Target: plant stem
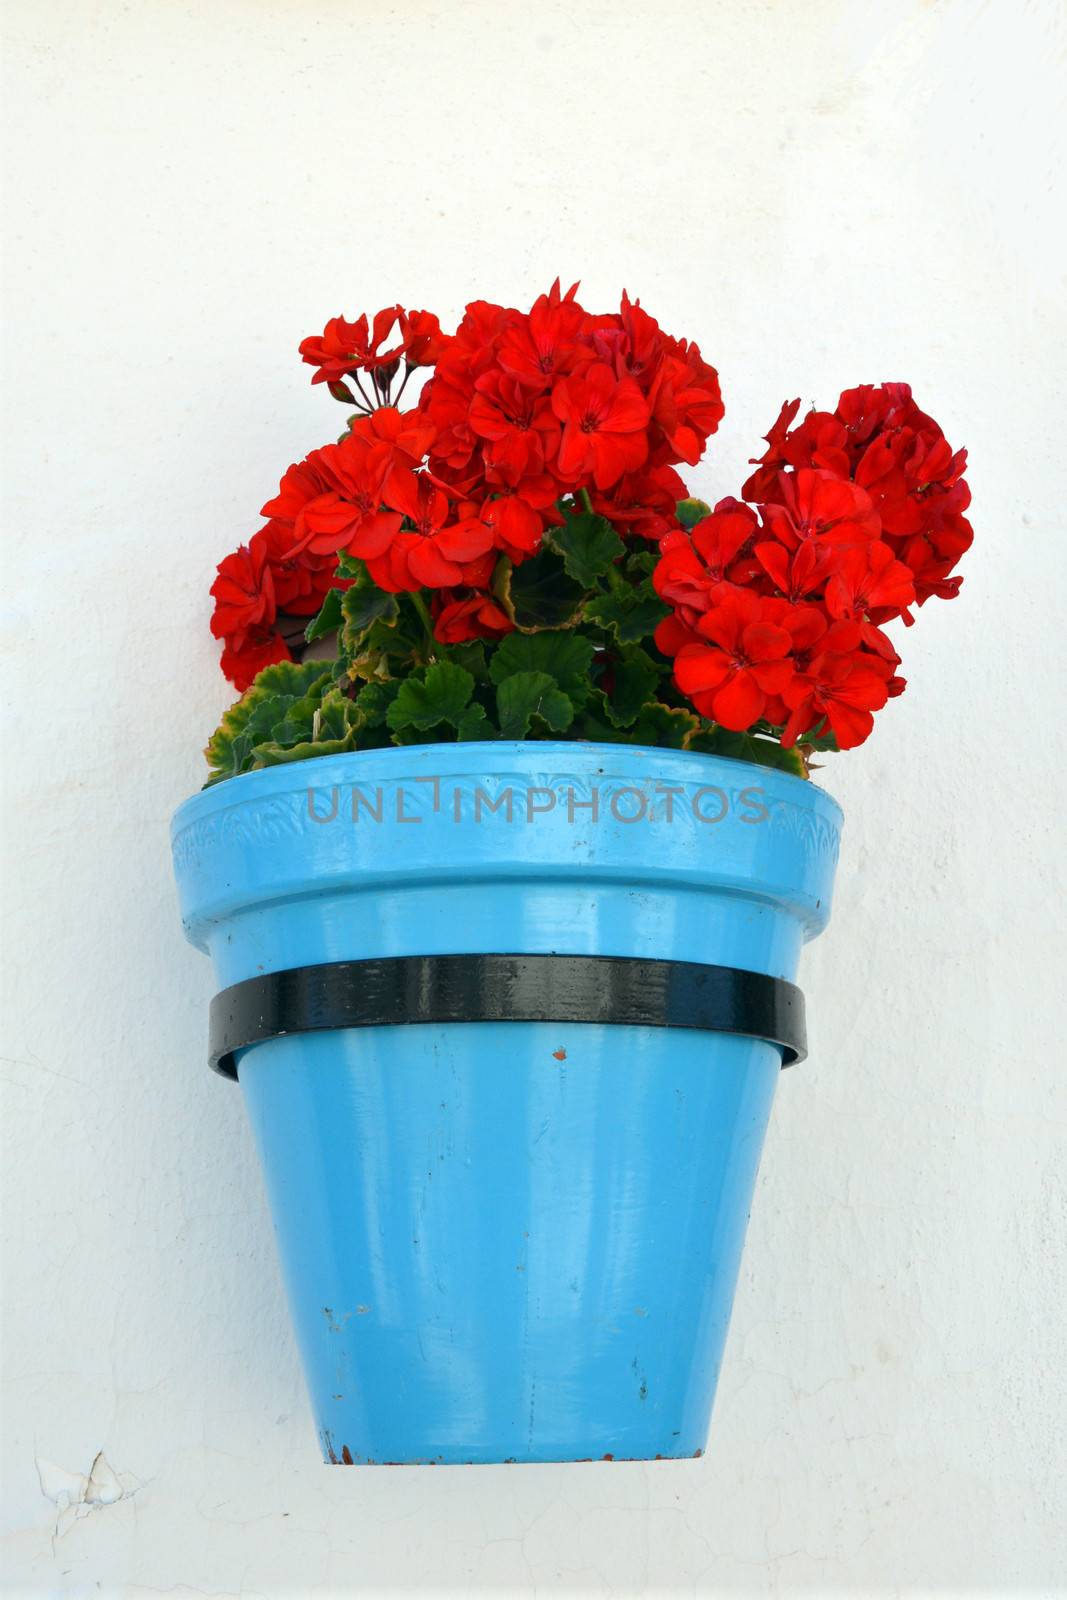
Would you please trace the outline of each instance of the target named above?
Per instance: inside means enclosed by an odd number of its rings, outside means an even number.
[[[376,408],[364,389],[358,372],[353,372],[352,376],[359,391],[367,407],[368,414],[373,412]]]
[[[583,509],[585,513],[592,515],[593,509],[590,496],[587,489],[583,488],[577,491],[576,497]]]
[[[398,407],[412,372],[417,369],[406,363],[406,368],[405,375],[395,399],[392,403],[394,406]]]
[[[423,625],[426,634],[429,647],[429,655],[433,654],[436,641],[434,635],[432,616],[420,591],[409,591],[408,596]]]

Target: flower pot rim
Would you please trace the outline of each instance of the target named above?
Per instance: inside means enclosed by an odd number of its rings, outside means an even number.
[[[749,786],[769,790],[775,798],[808,811],[821,812],[840,829],[843,821],[843,808],[829,792],[811,781],[777,769],[722,755],[657,746],[587,741],[491,740],[388,746],[313,757],[247,772],[200,789],[179,805],[171,820],[172,841],[193,822],[213,812],[254,799],[335,784],[358,781],[362,769],[383,759],[388,766],[404,757],[419,764],[434,764],[429,755],[442,764],[441,777],[468,771],[482,754],[494,765],[529,758],[535,766],[539,757],[559,763],[559,775],[566,775],[569,761],[583,771],[591,760],[616,757],[649,756],[690,775],[702,765],[709,774],[716,768],[726,768],[730,776],[749,775]]]

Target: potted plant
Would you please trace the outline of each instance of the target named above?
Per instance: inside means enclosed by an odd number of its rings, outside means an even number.
[[[209,782],[173,819],[174,854],[187,936],[215,961],[211,1063],[241,1084],[263,1164],[287,1285],[325,1458],[346,1463],[669,1458],[702,1452],[760,1152],[779,1069],[804,1053],[803,1000],[794,983],[801,944],[826,926],[839,838],[840,810],[807,776],[814,757],[859,745],[904,682],[886,626],[959,589],[954,567],[970,542],[964,461],[901,383],[851,388],[828,413],[784,405],[739,499],[693,501],[677,468],[697,464],[723,413],[716,371],[624,294],[619,312],[592,315],[557,284],[525,313],[476,300],[450,336],[431,313],[393,308],[350,323],[336,317],[300,353],[349,414],[343,435],[289,468],[251,541],[222,562],[212,591],[224,673],[242,694],[208,743]]]

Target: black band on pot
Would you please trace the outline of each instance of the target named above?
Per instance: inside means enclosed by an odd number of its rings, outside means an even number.
[[[237,1079],[236,1051],[278,1036],[312,1031],[425,1023],[496,1022],[588,1023],[682,1028],[746,1035],[781,1046],[784,1067],[806,1057],[804,997],[800,989],[787,981],[741,969],[709,964],[608,956],[524,954],[454,954],[379,958],[300,967],[248,979],[223,990],[212,1000],[210,1018],[210,1065],[221,1074]]]

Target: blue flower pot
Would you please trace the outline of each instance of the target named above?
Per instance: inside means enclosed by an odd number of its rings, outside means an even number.
[[[827,922],[841,815],[834,801],[808,782],[744,763],[672,750],[543,742],[397,747],[275,767],[225,782],[191,798],[173,819],[174,856],[187,937],[214,960],[213,1058],[239,1078],[263,1166],[287,1288],[325,1459],[346,1464],[687,1458],[703,1452],[765,1127],[782,1062],[797,1048],[795,974],[801,945]]]

